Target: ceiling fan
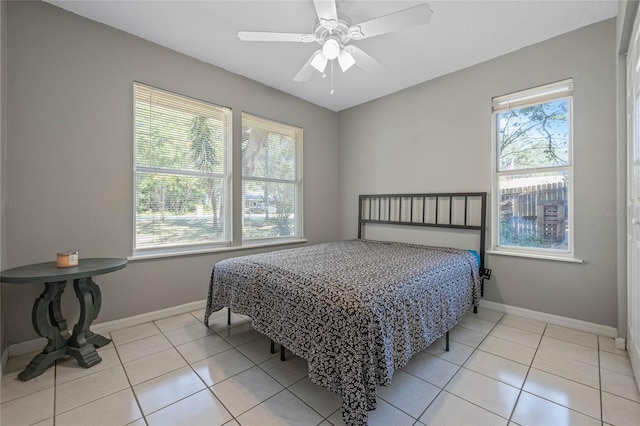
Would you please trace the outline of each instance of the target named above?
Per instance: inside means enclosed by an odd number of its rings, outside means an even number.
[[[385,67],[361,49],[348,43],[428,23],[433,12],[426,3],[357,24],[353,25],[346,17],[338,16],[335,0],[313,0],[318,18],[311,34],[239,31],[237,36],[244,41],[261,41],[317,43],[323,47],[315,51],[294,77],[294,81],[302,82],[309,80],[316,70],[324,75],[328,61],[337,60],[339,65],[343,72],[348,70],[355,64],[368,73],[375,74],[383,71]]]

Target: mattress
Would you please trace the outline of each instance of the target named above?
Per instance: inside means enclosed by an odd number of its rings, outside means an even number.
[[[340,394],[343,399],[343,418],[347,424],[366,424],[368,410],[376,408],[376,385],[390,385],[395,370],[405,365],[414,353],[421,351],[452,328],[479,300],[479,279],[477,258],[471,251],[448,248],[363,240],[349,240],[223,260],[213,267],[204,324],[212,312],[229,306],[233,312],[251,316],[254,329],[281,344],[292,352],[308,361],[309,377],[312,382]]]

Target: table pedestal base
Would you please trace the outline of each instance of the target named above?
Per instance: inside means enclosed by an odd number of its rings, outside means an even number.
[[[98,315],[101,305],[101,291],[90,277],[74,280],[74,287],[81,309],[79,321],[75,326],[69,339],[65,338],[62,333],[67,331],[67,324],[61,313],[60,304],[60,299],[66,285],[66,281],[45,283],[45,290],[35,302],[32,315],[33,325],[39,335],[48,339],[48,343],[43,352],[34,357],[25,370],[18,375],[19,380],[27,381],[41,374],[52,364],[57,360],[69,355],[73,356],[82,367],[89,368],[102,361],[95,348],[104,346],[112,341],[89,330],[89,326]]]
[[[65,347],[50,353],[41,353],[34,357],[29,364],[18,376],[19,379],[23,381],[27,381],[42,374],[47,368],[57,360],[65,357],[67,353],[67,348]]]

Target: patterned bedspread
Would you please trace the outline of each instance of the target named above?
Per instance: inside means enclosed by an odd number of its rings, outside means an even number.
[[[281,344],[295,354],[307,360],[310,380],[341,395],[343,399],[343,418],[348,425],[366,424],[368,411],[376,407],[376,385],[390,385],[395,369],[403,367],[414,354],[424,349],[454,326],[479,299],[479,280],[477,260],[471,252],[456,249],[362,240],[351,240],[228,259],[217,263],[213,269],[204,321],[208,325],[209,314],[224,307],[230,307],[233,312],[251,316],[254,329]]]

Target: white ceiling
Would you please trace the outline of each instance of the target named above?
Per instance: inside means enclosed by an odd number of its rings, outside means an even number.
[[[315,50],[319,48],[317,44],[274,42],[242,42],[236,37],[239,30],[310,33],[317,20],[312,0],[260,1],[70,1],[48,0],[46,1],[67,10],[260,82],[334,111],[339,111],[501,55],[599,21],[614,17],[617,13],[617,0],[580,1],[568,0],[541,1],[521,0],[497,1],[427,1],[433,12],[431,22],[426,25],[358,41],[351,42],[389,68],[384,75],[373,77],[355,66],[343,73],[336,63],[334,79],[335,93],[330,95],[330,72],[324,80],[317,71],[308,82],[293,82],[294,76]],[[337,0],[338,13],[347,16],[355,24],[423,3],[423,1]]]

